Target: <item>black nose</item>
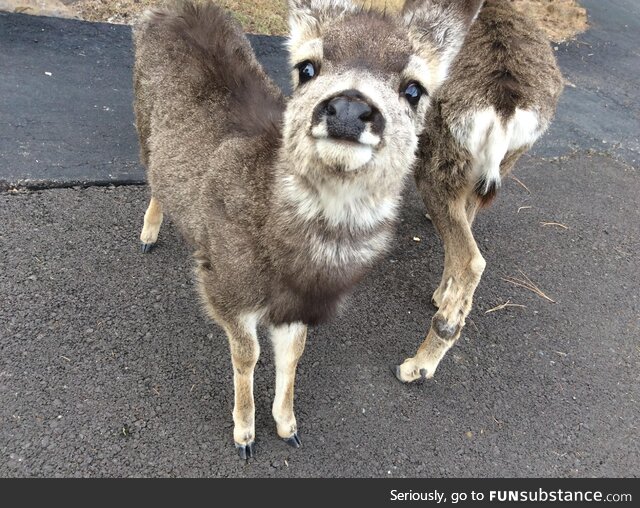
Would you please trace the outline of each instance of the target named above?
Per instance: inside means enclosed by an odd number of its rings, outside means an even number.
[[[384,119],[378,109],[369,102],[361,93],[356,90],[347,90],[334,97],[327,102],[324,109],[329,137],[337,139],[353,141],[357,142],[368,124],[370,124],[372,132],[380,136],[384,128]]]

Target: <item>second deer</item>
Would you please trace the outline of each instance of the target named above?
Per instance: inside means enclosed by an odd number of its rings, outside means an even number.
[[[445,259],[442,279],[431,300],[438,310],[432,320],[427,336],[415,355],[394,368],[397,378],[406,383],[432,377],[445,354],[458,340],[472,306],[473,297],[486,265],[473,236],[472,227],[477,211],[490,203],[517,161],[547,129],[553,117],[564,82],[546,35],[529,19],[515,10],[509,1],[488,0],[471,28],[463,46],[453,63],[448,78],[434,98],[434,107],[428,114],[426,129],[421,136],[418,161],[415,171],[416,182],[436,230],[444,243]],[[455,4],[456,0],[433,0],[431,7],[414,0],[407,0],[404,13],[411,18],[424,8],[434,10]]]

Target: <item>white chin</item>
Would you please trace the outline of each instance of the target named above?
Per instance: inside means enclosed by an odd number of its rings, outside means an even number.
[[[373,150],[371,146],[354,143],[336,141],[328,139],[316,139],[316,147],[319,157],[327,166],[336,167],[346,171],[355,171],[371,161],[373,154]]]

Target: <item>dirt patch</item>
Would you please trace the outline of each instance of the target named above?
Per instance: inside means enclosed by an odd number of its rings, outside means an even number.
[[[534,19],[545,31],[550,39],[555,42],[562,42],[573,38],[579,33],[586,31],[588,27],[587,10],[580,6],[576,0],[511,0],[515,8]]]
[[[151,6],[162,5],[164,0],[0,0],[0,9],[37,14],[54,15],[70,15],[93,21],[104,21],[114,23],[131,23],[135,16]],[[573,38],[579,33],[587,29],[587,11],[579,5],[578,0],[510,0],[517,9],[532,17],[545,31],[553,42],[559,42]],[[287,7],[287,0],[216,0],[223,6],[233,12],[247,32],[280,35],[284,35],[287,31],[286,17]],[[378,8],[399,9],[405,0],[355,0],[362,4]],[[47,10],[47,5],[56,7]]]

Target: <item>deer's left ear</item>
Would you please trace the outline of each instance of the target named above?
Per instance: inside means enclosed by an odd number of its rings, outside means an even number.
[[[406,0],[402,13],[406,24],[409,28],[418,52],[430,65],[434,71],[434,77],[437,87],[444,81],[448,73],[448,69],[461,48],[469,29],[481,10],[484,0]]]

